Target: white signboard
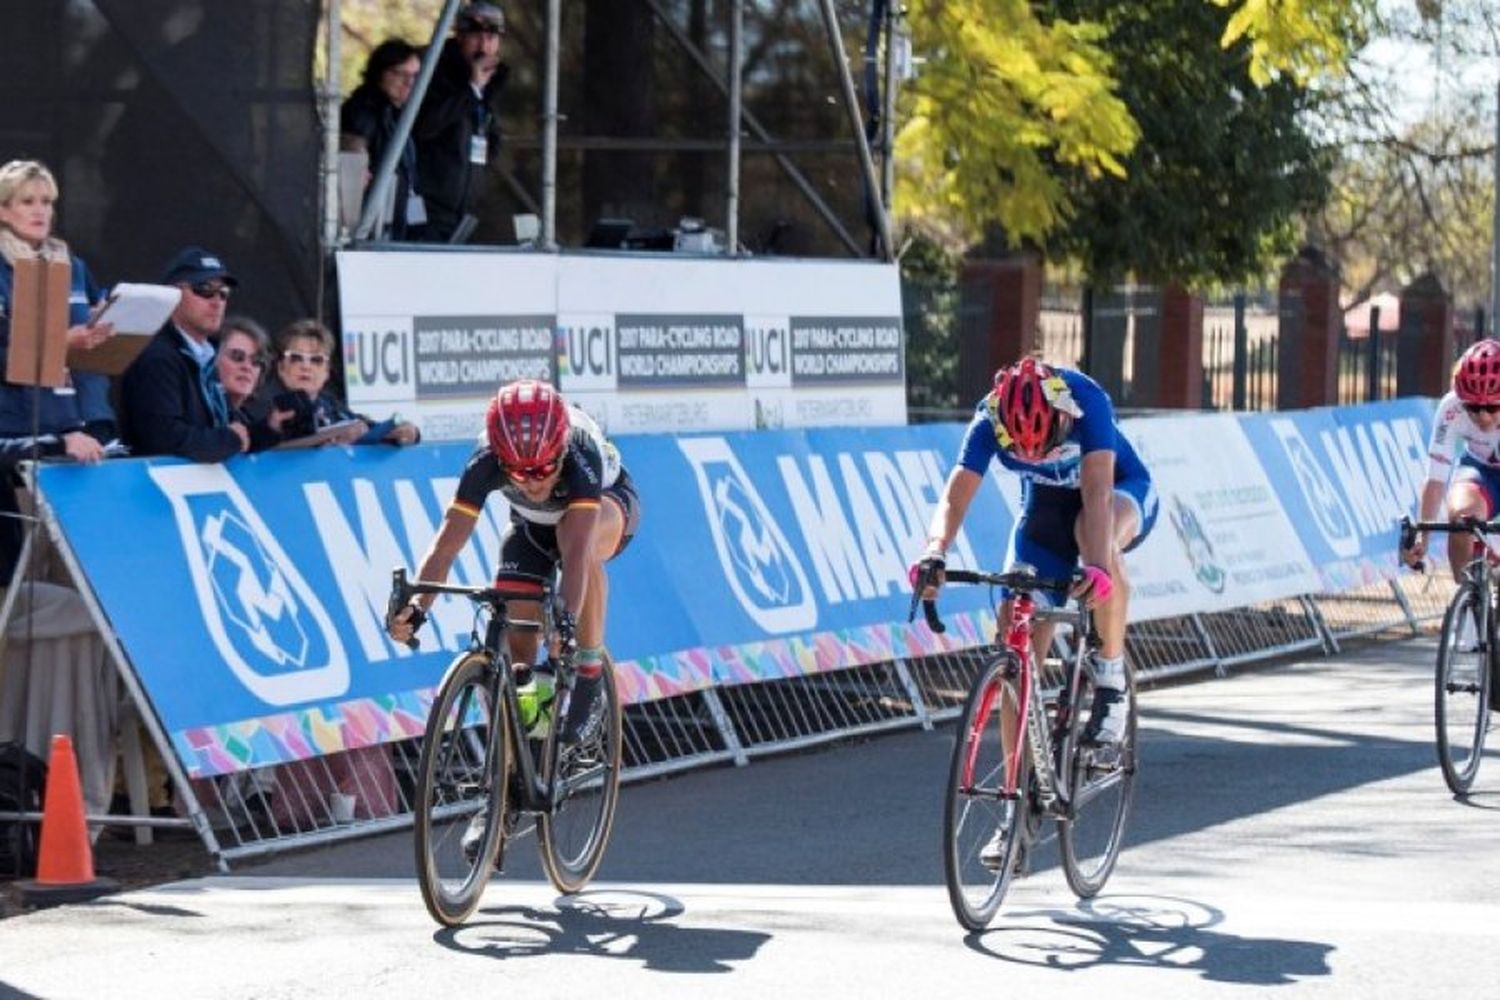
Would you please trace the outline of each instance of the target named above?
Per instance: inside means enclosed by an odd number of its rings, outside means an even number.
[[[1143,620],[1234,608],[1320,589],[1320,578],[1241,427],[1233,415],[1193,415],[1125,420],[1122,427],[1152,475],[1161,506],[1155,529],[1143,544],[1126,556],[1130,576],[1132,620]]]
[[[569,256],[506,252],[349,252],[338,254],[346,378],[350,405],[381,417],[395,408],[420,424],[429,440],[468,438],[478,433],[484,405],[501,382],[520,377],[547,378],[614,433],[824,426],[876,426],[905,424],[905,351],[898,269],[892,264],[834,261],[710,260],[655,254]]]

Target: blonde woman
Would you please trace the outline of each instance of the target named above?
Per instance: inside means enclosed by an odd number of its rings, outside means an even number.
[[[65,243],[52,234],[59,189],[53,174],[40,162],[16,160],[0,165],[0,376],[10,347],[10,318],[13,314],[15,264],[25,260],[68,262],[71,272],[67,342],[71,349],[90,349],[114,334],[110,323],[88,324],[94,309],[105,297],[82,260],[71,253]],[[109,402],[108,379],[102,375],[73,372],[63,387],[51,388],[0,382],[0,437],[15,438],[32,435],[33,428],[60,441],[64,453],[78,461],[95,462],[104,458],[104,445],[116,436],[115,416]]]

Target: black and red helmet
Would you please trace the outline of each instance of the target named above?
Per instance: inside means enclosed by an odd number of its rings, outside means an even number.
[[[1064,441],[1071,427],[1071,417],[1055,408],[1047,383],[1057,378],[1049,367],[1036,359],[1028,357],[996,373],[988,403],[1000,445],[1024,461],[1039,461]]]
[[[522,472],[542,472],[549,474],[563,455],[570,429],[567,407],[558,393],[549,383],[528,379],[509,382],[500,388],[487,409],[485,422],[489,446],[506,469]]]
[[[1476,342],[1465,351],[1455,366],[1453,377],[1453,389],[1462,402],[1474,404],[1500,404],[1500,341],[1488,338]]]

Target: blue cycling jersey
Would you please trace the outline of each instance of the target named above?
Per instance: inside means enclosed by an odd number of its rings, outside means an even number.
[[[1078,489],[1083,455],[1102,450],[1112,450],[1115,455],[1115,483],[1130,479],[1150,479],[1144,465],[1125,436],[1118,431],[1113,406],[1109,396],[1094,380],[1079,371],[1054,367],[1053,372],[1062,378],[1082,414],[1076,419],[1065,441],[1042,461],[1033,463],[1021,460],[999,444],[994,420],[983,398],[979,401],[960,448],[959,465],[983,476],[992,458],[997,458],[1004,467],[1018,474],[1026,485],[1033,483]]]

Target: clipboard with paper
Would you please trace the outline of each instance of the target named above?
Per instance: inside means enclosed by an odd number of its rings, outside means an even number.
[[[93,319],[92,324],[109,323],[114,326],[114,335],[98,346],[86,351],[69,351],[68,365],[75,370],[119,376],[124,371],[168,319],[180,300],[182,292],[176,286],[122,283],[114,287],[101,310]]]

